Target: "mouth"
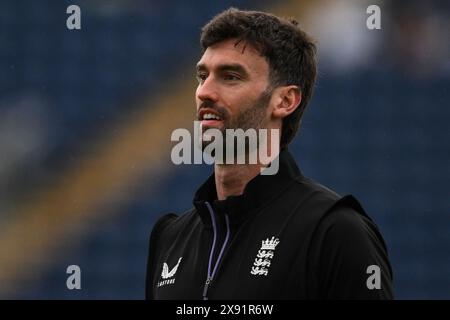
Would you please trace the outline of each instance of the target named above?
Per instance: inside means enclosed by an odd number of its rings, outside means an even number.
[[[203,129],[208,128],[217,128],[223,125],[223,120],[219,114],[215,111],[211,110],[201,110],[199,114],[199,120],[201,121],[201,125]]]

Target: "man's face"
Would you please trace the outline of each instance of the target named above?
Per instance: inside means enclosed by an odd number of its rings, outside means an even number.
[[[242,41],[235,47],[236,39],[231,39],[213,45],[207,48],[197,65],[197,76],[199,83],[196,92],[197,118],[201,123],[203,132],[210,128],[216,128],[223,132],[227,129],[233,129],[266,128],[270,117],[270,111],[268,107],[271,95],[269,89],[269,66],[265,58],[258,53],[253,47]]]

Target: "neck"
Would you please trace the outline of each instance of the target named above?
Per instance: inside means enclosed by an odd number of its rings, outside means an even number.
[[[267,156],[267,162],[258,161],[254,164],[215,164],[215,180],[217,196],[218,200],[225,200],[227,197],[232,196],[242,195],[247,184],[254,178],[261,173],[261,169],[269,164],[279,153],[279,149],[278,145],[279,141],[278,131],[275,131],[276,135],[272,138],[273,130],[269,130],[271,134],[268,134],[266,142],[261,144],[258,149],[254,150],[253,153],[258,153],[258,157],[263,155]],[[277,144],[276,146],[271,146],[271,141]],[[245,158],[248,159],[248,154]]]
[[[257,164],[250,165],[246,164],[234,164],[230,165],[224,164],[215,164],[215,179],[216,189],[218,200],[223,200],[232,195],[236,195],[235,196],[243,194],[245,188],[249,181],[250,181],[260,173],[261,165]]]

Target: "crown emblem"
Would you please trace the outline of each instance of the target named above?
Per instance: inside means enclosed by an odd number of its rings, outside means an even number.
[[[275,250],[275,248],[279,243],[281,241],[273,236],[272,237],[269,241],[269,238],[266,238],[268,239],[262,241],[261,251],[262,250]]]

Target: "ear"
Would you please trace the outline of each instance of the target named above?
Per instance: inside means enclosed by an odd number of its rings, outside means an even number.
[[[301,101],[301,93],[298,87],[299,86],[292,85],[288,86],[283,86],[276,89],[274,93],[275,103],[272,113],[273,117],[277,118],[282,119],[286,117],[295,111],[299,105]]]

